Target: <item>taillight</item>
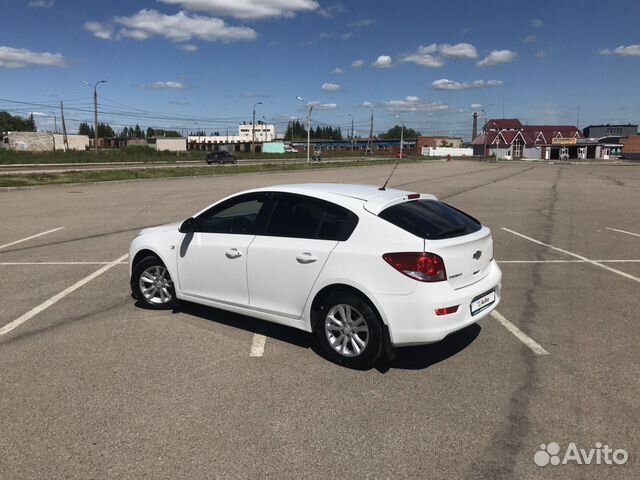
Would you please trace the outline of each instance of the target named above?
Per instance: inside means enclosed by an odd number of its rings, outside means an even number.
[[[426,252],[420,252],[412,253],[405,252],[401,253],[388,253],[383,255],[383,259],[398,271],[412,278],[422,282],[437,282],[446,280],[446,272],[444,262],[441,257],[435,254]]]

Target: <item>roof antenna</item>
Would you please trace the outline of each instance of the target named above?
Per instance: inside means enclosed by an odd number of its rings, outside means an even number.
[[[403,146],[404,140],[403,142],[404,132],[404,123],[401,117],[397,115],[393,115],[400,120],[402,125],[401,133],[400,146],[399,158],[389,176],[382,187],[379,188],[380,191],[385,191],[387,185],[394,173],[399,163],[403,156]]]

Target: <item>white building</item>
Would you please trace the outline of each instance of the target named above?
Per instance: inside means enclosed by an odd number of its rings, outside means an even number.
[[[191,135],[187,138],[189,143],[233,144],[238,143],[248,143],[254,140],[251,123],[247,124],[240,124],[238,127],[238,135],[223,135],[207,136]],[[255,123],[255,143],[269,142],[276,139],[276,129],[274,124]]]

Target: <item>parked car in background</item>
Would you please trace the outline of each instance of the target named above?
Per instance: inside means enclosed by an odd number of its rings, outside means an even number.
[[[392,347],[437,342],[454,332],[478,321],[492,311],[500,301],[502,274],[494,258],[491,231],[472,217],[430,195],[362,185],[330,184],[300,184],[269,187],[242,192],[225,198],[180,223],[143,229],[130,246],[130,286],[141,305],[154,309],[173,308],[179,299],[255,317],[314,333],[317,341],[334,362],[354,368],[367,368]]]
[[[220,151],[212,152],[207,155],[206,161],[209,165],[216,163],[221,165],[226,163],[237,164],[237,158],[226,151]]]
[[[286,146],[285,147],[285,153],[298,153],[298,149],[297,149],[292,145],[288,145]]]

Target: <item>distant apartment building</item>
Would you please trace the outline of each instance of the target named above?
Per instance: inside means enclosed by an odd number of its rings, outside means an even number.
[[[583,129],[583,133],[586,138],[594,138],[598,139],[602,138],[613,137],[618,139],[637,135],[638,133],[638,125],[628,124],[608,124],[604,125],[591,125]]]

